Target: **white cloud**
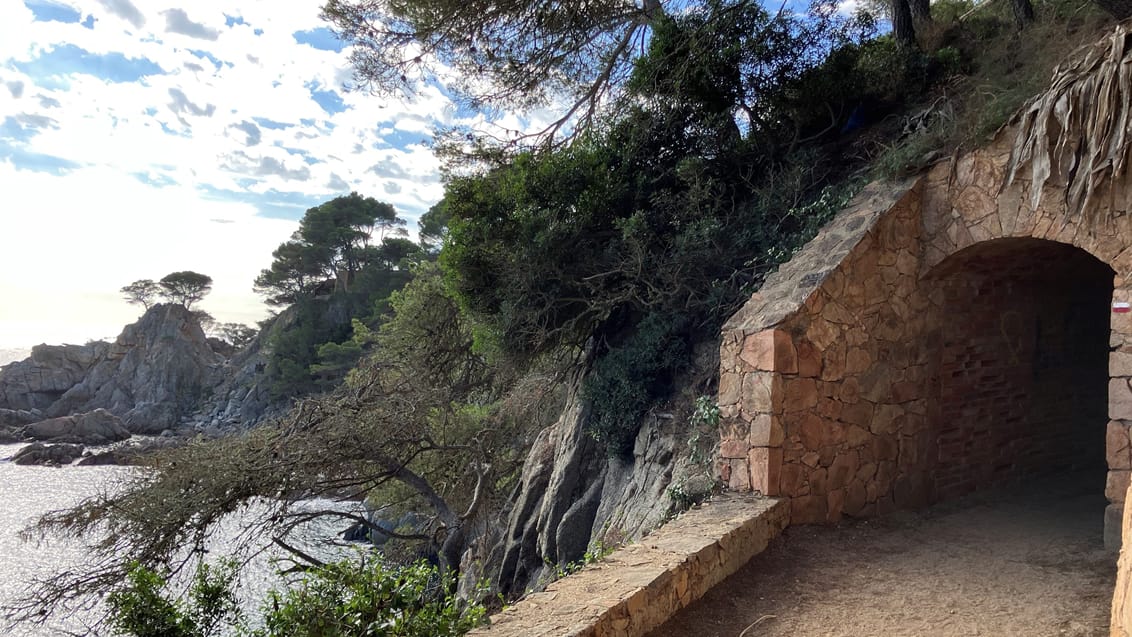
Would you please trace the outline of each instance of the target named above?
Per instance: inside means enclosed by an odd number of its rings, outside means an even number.
[[[310,205],[353,189],[392,203],[412,220],[443,196],[438,161],[425,144],[434,126],[456,124],[454,103],[437,87],[427,87],[410,103],[341,90],[351,77],[347,54],[297,44],[294,33],[324,26],[317,17],[323,0],[199,0],[188,5],[177,0],[59,0],[96,21],[91,29],[75,23],[37,21],[22,1],[0,1],[0,125],[9,117],[40,124],[31,135],[5,140],[0,128],[0,182],[7,186],[0,221],[0,346],[20,346],[40,341],[78,340],[115,334],[137,312],[118,298],[117,288],[138,278],[157,278],[173,270],[193,269],[212,275],[217,284],[204,306],[223,320],[252,321],[265,311],[250,289],[255,274],[270,263],[270,252],[294,230],[295,222],[264,218],[288,205],[295,220]],[[114,81],[40,63],[70,46],[139,68],[152,63],[162,70],[134,81]],[[63,176],[31,171],[21,161],[29,154],[61,158],[81,167]],[[336,93],[345,109],[330,115],[311,95],[311,88]],[[505,119],[507,125],[528,129],[544,117]],[[20,153],[4,155],[5,145]]]
[[[139,312],[119,298],[118,288],[136,279],[160,277],[177,270],[194,270],[213,276],[214,288],[202,305],[222,321],[251,322],[265,316],[265,308],[251,292],[252,279],[271,262],[270,252],[296,229],[296,222],[263,218],[249,205],[210,201],[192,190],[178,187],[156,188],[107,168],[84,168],[62,177],[44,173],[21,171],[6,162],[0,164],[0,182],[6,183],[6,211],[0,223],[0,311],[0,346],[26,345],[43,340],[77,341],[114,335]]]

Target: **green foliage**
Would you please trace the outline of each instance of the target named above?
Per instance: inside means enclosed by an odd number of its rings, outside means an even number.
[[[754,4],[720,1],[659,23],[647,56],[637,61],[623,114],[600,129],[554,152],[520,154],[504,167],[450,180],[445,201],[451,227],[440,261],[455,297],[479,327],[480,342],[497,344],[502,354],[520,359],[562,349],[577,351],[593,338],[593,366],[585,392],[592,402],[591,432],[614,453],[625,453],[636,432],[636,421],[648,406],[666,393],[672,375],[685,365],[693,334],[712,333],[740,299],[817,227],[830,204],[820,190],[841,169],[835,157],[795,149],[799,136],[828,125],[831,110],[835,82],[845,83],[839,68],[815,66],[832,46],[857,52],[845,64],[854,65],[867,46],[854,44],[844,23],[818,15],[812,23],[786,15],[771,16]],[[852,80],[859,93],[871,86],[860,72]]]
[[[263,270],[255,282],[255,290],[267,296],[267,302],[274,305],[286,305],[312,295],[327,281],[333,281],[333,288],[349,290],[358,274],[368,263],[377,262],[386,270],[394,266],[406,255],[400,253],[390,266],[390,255],[405,251],[401,245],[386,246],[384,242],[398,239],[393,236],[386,237],[387,233],[401,231],[405,221],[397,216],[393,206],[355,193],[341,196],[306,211],[297,230],[290,240],[280,245],[273,253],[271,268]],[[376,248],[370,244],[375,232],[380,243]]]
[[[235,349],[241,349],[251,343],[259,335],[259,330],[248,325],[232,322],[227,322],[216,325],[214,329],[217,337],[232,345]]]
[[[161,289],[160,294],[170,302],[179,303],[187,309],[191,309],[192,304],[202,299],[211,291],[212,281],[211,277],[192,271],[180,271],[168,274],[159,281],[158,285]]]
[[[278,322],[270,336],[267,374],[274,398],[298,396],[337,385],[361,356],[367,343],[350,337],[354,319],[375,327],[388,309],[387,298],[410,279],[413,265],[428,256],[423,247],[401,236],[405,221],[397,216],[392,205],[353,192],[307,210],[293,238],[277,247],[271,267],[262,271],[255,283],[255,290],[268,296],[268,304],[289,305],[288,320]]]
[[[631,452],[641,417],[655,398],[666,393],[671,377],[686,364],[686,319],[677,315],[650,314],[637,325],[635,331],[621,344],[611,347],[605,355],[597,359],[586,380],[585,395],[591,402],[592,414],[587,424],[589,433],[613,454],[626,454]]]
[[[114,634],[135,637],[207,637],[219,634],[225,626],[233,626],[239,619],[238,602],[231,588],[237,573],[236,565],[230,561],[215,567],[200,563],[185,600],[175,600],[168,594],[166,578],[134,561],[129,567],[125,583],[108,596],[109,622]]]
[[[281,593],[273,593],[269,604],[264,605],[264,628],[253,633],[257,637],[459,637],[483,622],[485,609],[476,603],[466,603],[445,593],[453,582],[445,582],[435,569],[423,562],[403,567],[389,567],[379,558],[360,565],[350,562],[339,562],[314,569],[297,587]]]
[[[142,304],[147,311],[153,303],[155,298],[160,294],[161,288],[157,283],[149,279],[141,279],[134,282],[121,288],[120,291],[129,304]]]

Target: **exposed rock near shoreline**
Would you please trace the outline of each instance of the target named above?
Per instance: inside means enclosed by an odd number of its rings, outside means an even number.
[[[40,443],[34,443],[23,448],[11,457],[11,461],[18,465],[39,465],[60,466],[69,465],[82,455],[85,450],[82,445],[72,444],[59,444],[47,445]]]
[[[88,413],[49,419],[33,423],[22,429],[25,437],[40,441],[76,443],[92,445],[108,444],[128,439],[132,434],[123,425],[122,421],[108,411],[100,408]]]
[[[0,367],[0,443],[28,440],[102,445],[123,440],[132,435],[156,435],[171,431],[188,437],[197,434],[216,435],[256,423],[270,413],[281,413],[287,406],[273,403],[263,376],[267,358],[262,334],[244,350],[234,351],[230,345],[205,336],[194,313],[175,303],[152,306],[138,321],[126,327],[113,343],[97,342],[81,345],[38,345],[27,359]]]

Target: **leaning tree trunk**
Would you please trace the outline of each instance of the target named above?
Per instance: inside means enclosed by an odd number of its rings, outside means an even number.
[[[1017,25],[1021,29],[1025,27],[1034,20],[1034,10],[1030,0],[1012,0],[1011,4]]]
[[[914,23],[911,8],[908,0],[892,0],[892,14],[893,34],[898,46],[902,49],[913,49],[917,47],[915,38]]]

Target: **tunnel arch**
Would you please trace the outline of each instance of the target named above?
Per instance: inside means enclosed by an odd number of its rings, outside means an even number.
[[[932,381],[928,394],[928,426],[935,443],[928,464],[930,500],[959,497],[986,486],[1066,470],[1095,470],[1099,489],[1104,480],[1108,402],[1110,315],[1115,270],[1083,249],[1052,240],[1017,237],[982,241],[955,252],[928,271],[923,282],[939,300],[926,336],[931,348]]]

